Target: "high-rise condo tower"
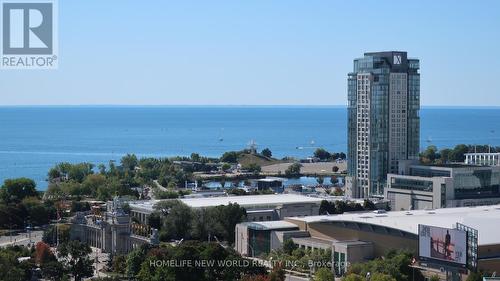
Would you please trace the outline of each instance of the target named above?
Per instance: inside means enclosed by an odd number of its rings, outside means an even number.
[[[387,173],[398,173],[398,165],[400,161],[418,159],[419,149],[420,123],[419,115],[420,101],[420,84],[419,59],[409,59],[406,52],[390,51],[384,52],[365,53],[363,58],[354,59],[354,71],[348,74],[348,177],[346,181],[346,192],[349,197],[360,198],[382,195]]]

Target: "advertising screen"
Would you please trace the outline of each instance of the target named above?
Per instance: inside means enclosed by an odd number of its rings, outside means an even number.
[[[454,229],[441,228],[439,227],[424,225],[419,225],[419,255],[421,260],[425,260],[452,263],[461,266],[465,266],[467,262],[467,235],[465,231]]]

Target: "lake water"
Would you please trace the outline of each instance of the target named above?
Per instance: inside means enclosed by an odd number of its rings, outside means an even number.
[[[220,156],[224,151],[244,149],[251,140],[255,140],[259,149],[269,147],[275,156],[280,158],[285,156],[302,157],[311,155],[315,147],[323,147],[331,151],[346,151],[346,109],[341,107],[0,107],[0,180],[17,177],[29,177],[36,181],[39,189],[46,189],[46,174],[49,168],[61,161],[76,162],[107,163],[111,160],[119,160],[125,153],[134,153],[140,156],[165,156],[188,155],[194,152],[209,156]],[[456,108],[422,108],[421,113],[421,148],[433,143],[439,147],[446,147],[461,143],[500,145],[500,109]]]

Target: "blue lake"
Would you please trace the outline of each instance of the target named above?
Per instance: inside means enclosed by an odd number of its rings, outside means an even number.
[[[245,149],[250,140],[255,140],[260,150],[268,146],[276,157],[292,156],[297,158],[311,155],[315,147],[323,147],[331,151],[346,151],[346,109],[341,107],[165,107],[83,107],[0,107],[0,180],[17,177],[29,177],[36,181],[39,189],[46,189],[46,173],[50,167],[61,161],[76,162],[107,163],[111,160],[119,160],[125,153],[134,153],[140,156],[165,156],[188,155],[194,152],[209,156],[220,156],[224,151]],[[421,119],[421,148],[433,143],[439,147],[448,147],[460,143],[500,145],[500,109],[454,108],[423,108],[420,113]]]

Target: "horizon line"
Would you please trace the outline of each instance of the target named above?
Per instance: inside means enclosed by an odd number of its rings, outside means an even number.
[[[206,105],[202,104],[160,104],[156,105],[152,104],[11,104],[13,105],[7,104],[4,105],[0,104],[0,108],[29,107],[33,108],[40,107],[116,107],[116,108],[123,107],[183,107],[187,108],[192,107],[251,107],[255,108],[262,107],[266,107],[270,108],[275,107],[292,107],[298,108],[302,107],[319,108],[346,108],[348,105],[330,104],[326,105],[308,104],[301,105],[293,104],[221,104],[210,104]],[[500,109],[500,105],[421,105],[421,108],[452,109]]]

